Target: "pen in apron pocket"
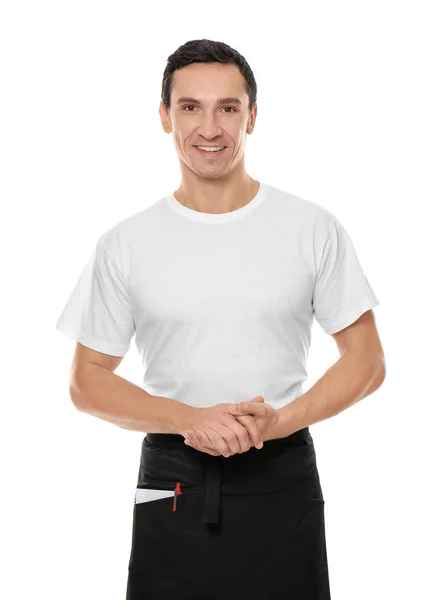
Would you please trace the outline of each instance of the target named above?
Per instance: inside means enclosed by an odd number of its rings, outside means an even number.
[[[176,484],[174,496],[173,507],[172,511],[176,511],[176,506],[177,496],[182,493],[180,485],[180,482],[177,482]]]

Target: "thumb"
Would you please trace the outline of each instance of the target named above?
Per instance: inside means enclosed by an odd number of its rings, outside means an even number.
[[[250,401],[248,402],[255,402],[259,403],[264,402],[264,398],[261,396],[257,396]],[[231,412],[237,410],[240,406],[241,403],[237,403],[239,404],[231,404],[229,408],[229,409]]]
[[[258,414],[258,410],[256,405],[264,402],[263,397],[262,400],[244,401],[238,404],[234,404],[229,406],[229,412],[234,415],[243,415],[250,414],[254,415]]]

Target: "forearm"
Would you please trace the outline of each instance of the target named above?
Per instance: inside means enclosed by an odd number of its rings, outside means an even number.
[[[372,393],[382,384],[385,376],[385,370],[383,364],[379,359],[371,360],[370,357],[354,351],[347,351],[339,358],[309,390],[279,410],[281,437],[285,437],[303,428],[336,415]]]
[[[129,430],[156,433],[172,433],[177,434],[187,428],[191,415],[195,408],[170,398],[154,396],[136,385],[101,366],[96,366],[80,377],[70,387],[70,396],[77,409]]]

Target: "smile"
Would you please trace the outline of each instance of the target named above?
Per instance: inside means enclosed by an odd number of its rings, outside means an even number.
[[[209,157],[216,157],[221,156],[224,151],[227,148],[225,147],[220,150],[204,150],[194,146],[199,153],[204,156]]]

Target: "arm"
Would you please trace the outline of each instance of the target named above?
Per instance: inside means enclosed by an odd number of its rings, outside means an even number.
[[[303,428],[336,415],[372,393],[379,388],[385,377],[385,358],[376,327],[372,310],[367,310],[359,319],[349,326],[332,335],[338,347],[341,356],[309,390],[279,410],[278,437],[285,437]]]
[[[77,342],[73,362],[70,373],[70,386],[69,391],[72,402],[77,409],[117,425],[125,429],[137,431],[157,433],[178,433],[188,427],[190,416],[195,409],[181,402],[168,398],[153,396],[141,388],[114,373],[123,358],[97,352]]]

